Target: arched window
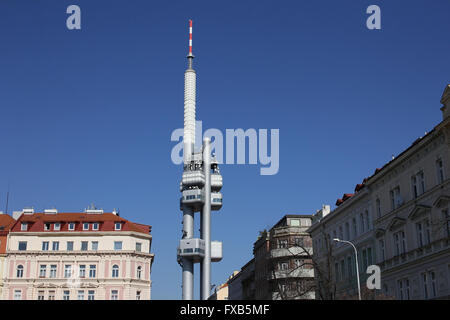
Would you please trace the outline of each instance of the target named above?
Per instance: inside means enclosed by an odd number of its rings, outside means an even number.
[[[119,275],[119,266],[117,265],[113,265],[112,270],[112,276],[113,278],[117,278]]]
[[[23,276],[23,265],[18,265],[17,268],[17,278],[22,278]]]
[[[139,266],[137,268],[137,278],[140,279],[141,279],[142,268],[143,267]]]

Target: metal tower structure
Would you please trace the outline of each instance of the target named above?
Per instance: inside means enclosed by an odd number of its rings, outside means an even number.
[[[183,221],[182,238],[177,249],[177,260],[182,268],[182,300],[193,300],[194,276],[194,263],[200,263],[200,299],[204,300],[208,299],[211,289],[210,279],[211,275],[211,262],[216,262],[222,260],[222,243],[218,241],[211,241],[211,210],[219,210],[222,206],[222,195],[220,191],[223,185],[217,161],[211,154],[211,143],[209,138],[204,138],[202,150],[194,151],[196,111],[196,73],[193,68],[192,37],[192,20],[189,20],[189,40],[188,67],[185,72],[184,111],[184,157],[182,180],[180,184],[180,190],[182,194],[180,201],[180,208],[183,212]],[[200,237],[196,238],[194,234],[194,220],[195,212],[200,212]]]

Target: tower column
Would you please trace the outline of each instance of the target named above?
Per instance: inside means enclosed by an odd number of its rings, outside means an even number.
[[[182,300],[193,300],[194,274],[194,265],[193,260],[189,258],[183,257],[181,261],[182,265]],[[192,208],[188,206],[184,205],[183,208],[183,238],[189,239],[194,237],[194,212]]]
[[[211,251],[211,149],[210,138],[206,137],[203,141],[203,168],[205,179],[204,193],[205,197],[203,207],[201,214],[201,237],[205,242],[205,254],[201,264],[201,291],[200,300],[207,300],[209,296],[211,287],[210,285]]]

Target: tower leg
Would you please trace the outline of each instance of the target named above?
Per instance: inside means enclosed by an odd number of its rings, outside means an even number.
[[[209,298],[211,287],[210,282],[211,274],[210,276],[211,258],[211,223],[210,219],[211,215],[211,146],[209,138],[205,138],[203,142],[203,169],[205,177],[205,187],[204,185],[205,195],[203,209],[201,213],[201,237],[205,242],[205,255],[201,263],[201,289],[200,300],[206,300]]]
[[[188,258],[182,258],[182,300],[193,300],[193,291],[194,271],[194,267],[193,260]],[[194,214],[193,209],[187,206],[183,206],[183,238],[193,238],[194,232]]]

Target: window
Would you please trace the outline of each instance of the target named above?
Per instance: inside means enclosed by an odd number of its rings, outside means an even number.
[[[284,239],[280,239],[282,240],[278,240],[278,248],[288,248],[288,240]]]
[[[385,260],[385,244],[383,239],[379,240],[380,259],[380,263],[381,262]]]
[[[410,290],[409,279],[406,279],[404,280],[405,284],[405,296],[406,300],[410,300]]]
[[[140,279],[141,279],[142,269],[141,265],[140,267],[139,265],[137,268],[137,278]]]
[[[368,265],[367,260],[367,251],[368,250],[364,249],[362,251],[362,260],[363,260],[362,262],[363,270],[366,270]]]
[[[372,264],[372,249],[373,248],[369,247],[367,249],[367,266],[373,265]]]
[[[79,268],[79,277],[81,278],[85,278],[86,274],[86,265],[80,265]]]
[[[54,290],[51,290],[49,291],[48,300],[55,300],[55,292]]]
[[[83,223],[83,230],[89,230],[89,223]]]
[[[44,241],[43,243],[42,241],[42,251],[48,251],[49,249],[49,243],[48,241]]]
[[[395,255],[404,254],[406,251],[406,243],[405,232],[403,231],[399,231],[394,234],[395,251]]]
[[[70,292],[69,290],[65,290],[64,292],[63,290],[63,300],[70,300]]]
[[[52,250],[54,251],[58,251],[59,249],[59,243],[58,241],[54,241],[52,244]]]
[[[422,281],[423,295],[424,299],[428,299],[429,297],[428,290],[427,275],[428,274],[424,273],[422,275]]]
[[[92,241],[91,246],[92,244],[92,250],[97,251],[98,249],[98,241]]]
[[[447,237],[450,237],[450,216],[449,211],[450,210],[446,209],[442,211],[442,213],[444,218],[444,222],[446,226],[446,229]]]
[[[381,216],[381,206],[380,199],[376,199],[376,207],[377,217],[380,218]]]
[[[296,227],[300,226],[300,220],[298,219],[291,219],[290,221],[290,225]]]
[[[70,265],[65,265],[64,273],[64,277],[66,278],[70,278],[72,274],[72,266]]]
[[[39,290],[41,291],[38,291],[38,295],[37,299],[40,300],[44,300],[45,296],[44,298],[45,292],[43,290]]]
[[[51,224],[49,223],[45,223],[44,225],[44,229],[45,231],[49,231],[50,229]]]
[[[416,198],[425,192],[425,184],[423,171],[420,171],[420,172],[415,175],[414,174],[411,178],[411,182],[412,186],[413,197]]]
[[[81,244],[81,250],[83,251],[87,251],[88,249],[88,241],[82,241]]]
[[[341,260],[341,268],[340,266],[341,272],[341,279],[344,279],[345,277],[345,273],[344,275],[345,271],[345,260]]]
[[[71,222],[70,224],[69,222],[68,229],[70,231],[76,230],[75,229],[75,223]]]
[[[360,229],[361,233],[364,233],[365,229],[364,230],[365,226],[363,213],[360,213]]]
[[[88,293],[88,300],[95,300],[95,291],[93,290],[89,290]]]
[[[115,225],[115,230],[121,230],[121,223],[120,222],[116,222]]]
[[[297,268],[301,268],[303,265],[303,260],[301,259],[294,259],[294,266],[297,270]]]
[[[74,245],[73,241],[68,241],[67,244],[67,251],[73,251],[73,243]]]
[[[349,224],[347,221],[345,224],[345,240],[350,240],[350,229]]]
[[[22,291],[20,290],[15,290],[14,293],[14,300],[21,300],[22,298]]]
[[[54,223],[54,229],[55,231],[59,231],[60,229],[60,225],[61,227],[60,223]]]
[[[403,201],[401,197],[400,191],[400,187],[398,186],[397,186],[390,191],[391,202],[392,210],[394,210],[403,204]]]
[[[430,291],[431,295],[431,299],[432,298],[436,297],[437,291],[436,281],[435,272],[433,271],[432,270],[429,274],[431,282],[431,289]]]
[[[48,266],[44,265],[40,265],[40,270],[39,277],[41,278],[45,278],[46,276],[46,267]]]
[[[348,274],[348,278],[351,279],[352,277],[352,259],[350,255],[348,258],[347,256],[347,264]]]
[[[95,278],[96,276],[96,265],[90,265],[89,272],[89,278]]]
[[[92,230],[99,230],[99,223],[93,223],[92,228]]]
[[[343,239],[343,230],[342,226],[339,226],[339,235],[340,239]]]
[[[141,298],[141,291],[136,291],[136,300],[140,300]]]
[[[78,290],[78,300],[84,300],[84,290]]]
[[[21,251],[26,251],[27,249],[27,242],[25,241],[20,241],[18,244],[18,250]]]
[[[114,250],[122,250],[122,241],[115,241],[114,244]]]
[[[27,223],[21,223],[21,231],[27,231]]]
[[[336,281],[337,281],[341,280],[339,278],[339,265],[336,261],[335,266],[335,275]]]
[[[16,277],[19,278],[23,278],[23,265],[18,265],[16,271]]]
[[[352,221],[353,237],[356,238],[357,236],[357,227],[356,218],[353,218]]]
[[[399,280],[397,281],[398,297],[401,300],[405,299],[403,297],[403,280]]]
[[[436,166],[437,174],[438,184],[442,183],[444,180],[443,164],[442,159],[438,159],[436,162]]]
[[[111,300],[118,300],[118,290],[111,290]]]
[[[304,239],[301,237],[296,237],[294,240],[295,245],[301,247],[305,246],[304,245]]]
[[[369,231],[370,229],[370,216],[368,211],[366,209],[365,214],[366,230]]]
[[[418,247],[421,247],[430,243],[430,236],[431,238],[430,231],[430,225],[428,219],[424,219],[426,220],[416,223],[416,229],[417,243]]]
[[[137,252],[141,252],[142,247],[142,243],[137,242],[136,245],[136,250]]]
[[[112,277],[114,278],[118,278],[119,274],[119,269],[118,265],[113,265],[112,270]]]
[[[50,265],[50,278],[56,278],[57,266],[58,265]]]
[[[285,271],[289,269],[289,265],[288,262],[280,262],[278,265],[278,270],[283,271]],[[137,277],[140,278],[140,276]]]

